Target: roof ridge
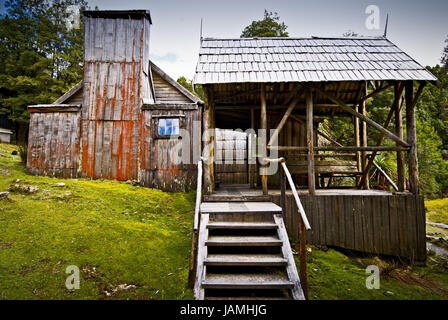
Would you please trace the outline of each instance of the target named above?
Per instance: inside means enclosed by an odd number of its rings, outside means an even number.
[[[312,36],[310,37],[262,37],[240,38],[219,38],[207,37],[203,37],[202,40],[209,41],[231,41],[248,40],[246,41],[253,40],[298,40],[329,39],[333,40],[337,39],[346,40],[389,40],[385,37],[381,36],[366,36],[348,37],[338,36],[332,37],[328,37]]]

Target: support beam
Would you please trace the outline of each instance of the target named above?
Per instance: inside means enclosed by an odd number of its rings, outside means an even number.
[[[301,86],[299,90],[298,86],[294,91],[295,96],[291,102],[288,108],[285,112],[282,118],[276,128],[273,134],[268,143],[268,146],[272,145],[276,140],[278,137],[279,133],[282,129],[286,122],[288,118],[291,114],[293,110],[296,106],[300,99],[303,89]]]
[[[402,146],[408,147],[409,145],[402,139],[401,139],[394,134],[366,116],[356,111],[350,107],[346,105],[343,101],[336,97],[330,94],[318,87],[313,88],[320,94],[336,103],[345,111],[359,118],[373,127],[383,133],[392,140],[396,141]]]
[[[362,151],[372,152],[377,151],[409,151],[410,149],[409,147],[393,146],[368,146],[364,147],[364,146],[359,147],[355,146],[345,146],[341,147],[337,146],[327,146],[325,147],[315,147],[314,150],[317,151],[334,151],[338,152],[343,151],[351,152]],[[270,150],[287,151],[308,152],[308,147],[292,146],[271,146],[267,148]]]
[[[251,188],[252,188],[256,187],[257,181],[257,168],[256,157],[255,159],[255,163],[249,163],[248,168],[249,166],[249,183]],[[251,144],[249,149],[248,147],[248,155],[250,151],[250,155],[256,156],[256,139],[252,136],[249,137]],[[251,129],[255,131],[256,131],[255,116],[255,109],[251,107],[250,111],[251,125]],[[251,154],[253,150],[255,150],[255,154]]]
[[[415,105],[420,94],[424,87],[425,83],[421,83],[415,96],[413,94],[413,81],[405,82],[406,117],[406,123],[407,141],[411,148],[408,154],[408,169],[410,190],[412,193],[417,195],[419,192],[419,174],[418,169],[417,146],[416,130],[415,113]]]
[[[204,94],[205,92],[205,105],[203,115],[203,138],[204,146],[202,154],[205,160],[203,169],[204,177],[204,192],[207,194],[212,194],[214,189],[214,132],[215,126],[214,122],[215,118],[214,111],[214,107],[213,92],[210,87],[205,87]]]
[[[395,91],[394,100],[389,112],[389,113],[385,121],[384,128],[388,127],[394,114],[396,109],[401,107],[400,103],[401,99],[401,97],[404,87],[402,84],[399,84],[396,89]],[[368,181],[368,174],[370,169],[374,163],[375,158],[377,154],[378,153],[374,152],[369,159],[367,164],[363,170],[363,175],[361,179],[360,185],[364,187],[363,188],[367,189],[369,188],[364,186],[366,186],[366,181]],[[382,143],[385,136],[384,134],[381,134],[377,142],[376,146],[381,146]]]
[[[265,143],[267,140],[268,135],[267,124],[267,112],[266,91],[266,84],[262,82],[261,87],[261,108],[260,127],[263,131],[264,129]],[[267,165],[268,164],[263,164],[262,167],[262,174],[261,178],[263,194],[268,196],[268,176],[266,175]],[[266,148],[265,153],[264,153],[267,158],[267,145],[262,148]]]
[[[306,112],[306,120],[307,136],[308,158],[308,189],[310,195],[315,195],[315,181],[314,158],[314,141],[313,118],[313,104],[312,89],[308,87],[306,90],[306,103],[307,107]]]
[[[406,179],[405,172],[405,160],[403,151],[397,151],[397,187],[399,192],[404,192],[406,187],[405,184]],[[395,128],[397,136],[403,139],[403,132],[402,109],[402,102],[398,105],[396,105],[394,119],[395,117]],[[398,86],[395,87],[395,95],[399,94],[398,93]]]

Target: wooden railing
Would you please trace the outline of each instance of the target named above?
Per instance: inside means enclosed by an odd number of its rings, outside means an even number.
[[[281,184],[281,205],[283,213],[283,217],[285,220],[286,204],[286,181],[288,181],[290,187],[298,208],[299,217],[300,235],[299,258],[300,262],[299,275],[301,283],[305,298],[308,299],[308,293],[306,252],[306,230],[310,230],[311,228],[304,209],[297,192],[297,190],[293,181],[290,173],[286,165],[286,160],[282,157],[277,159],[271,159],[265,158],[265,161],[270,162],[275,162],[280,163],[283,170],[280,170]]]
[[[193,231],[193,235],[191,251],[190,259],[189,272],[189,277],[188,284],[190,288],[194,287],[197,263],[198,241],[199,236],[200,216],[200,208],[202,197],[202,161],[205,159],[203,157],[198,161],[197,170],[198,171],[197,178],[197,185],[196,200],[194,218]]]

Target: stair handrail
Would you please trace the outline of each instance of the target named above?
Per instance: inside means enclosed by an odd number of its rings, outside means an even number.
[[[281,157],[277,159],[271,159],[267,158],[263,159],[268,162],[273,162],[280,163],[286,176],[293,194],[296,203],[303,222],[306,229],[306,230],[310,230],[311,228],[304,209],[301,202],[296,188],[294,183],[293,182],[291,175],[286,165],[286,161],[285,158]]]
[[[306,249],[306,231],[311,229],[310,225],[294,184],[290,173],[286,165],[286,160],[282,157],[277,159],[272,159],[264,158],[268,162],[275,162],[280,163],[283,169],[283,173],[281,170],[281,204],[283,212],[285,212],[286,192],[286,182],[283,178],[286,176],[293,194],[295,200],[297,205],[300,216],[299,219],[300,235],[299,258],[300,263],[299,276],[301,284],[305,299],[308,299],[308,287],[307,272]]]
[[[189,272],[189,278],[188,283],[190,288],[193,288],[194,284],[197,265],[197,261],[198,241],[199,235],[200,213],[200,209],[202,198],[202,165],[205,158],[201,157],[198,161],[197,168],[197,183],[196,198],[195,207],[193,228],[192,243],[190,259]]]

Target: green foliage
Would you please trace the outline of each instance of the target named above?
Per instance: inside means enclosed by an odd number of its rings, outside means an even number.
[[[284,22],[279,23],[279,17],[277,13],[269,12],[266,9],[264,12],[264,17],[262,20],[254,21],[249,25],[245,27],[240,37],[242,38],[261,37],[289,37],[288,32],[286,32],[287,27]]]
[[[70,5],[76,5],[82,10],[87,7],[87,2],[83,0],[55,0],[51,1],[23,0],[6,1],[6,14],[0,17],[0,57],[3,61],[0,65],[0,89],[6,93],[2,99],[0,113],[8,115],[11,120],[20,125],[26,125],[29,120],[29,115],[26,109],[27,105],[52,102],[63,93],[82,79],[83,47],[83,32],[82,15],[80,28],[68,30],[66,26],[66,19],[68,15],[66,8]]]
[[[441,150],[442,144],[442,140],[437,134],[436,130],[427,122],[423,122],[417,121],[417,143],[419,167],[420,186],[423,194],[432,197],[439,195],[448,190],[448,164],[443,160]]]
[[[448,71],[448,36],[447,39],[445,41],[446,47],[445,45],[442,55],[441,62],[446,71],[447,69]]]
[[[193,85],[192,80],[188,80],[186,77],[182,76],[177,79],[177,82],[180,84],[189,91],[194,94],[202,100],[204,99],[204,91],[202,85],[195,85],[193,88]]]
[[[424,89],[417,105],[416,113],[419,120],[424,122],[428,122],[430,126],[434,128],[439,136],[442,140],[444,150],[448,148],[448,77],[447,70],[438,65],[434,67],[428,67],[428,70],[434,74],[439,80],[438,85],[427,85]]]

